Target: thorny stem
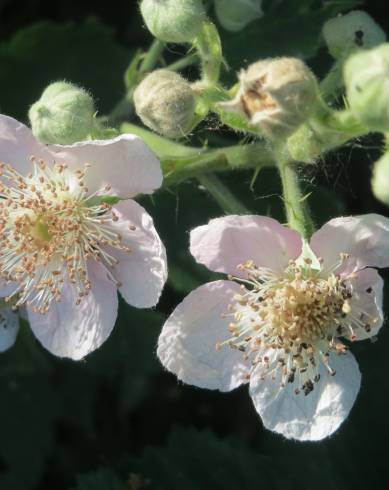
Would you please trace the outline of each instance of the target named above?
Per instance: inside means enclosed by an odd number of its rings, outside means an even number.
[[[221,181],[217,175],[209,173],[204,174],[200,174],[197,179],[205,188],[212,196],[221,208],[226,214],[249,214],[249,210],[242,204]]]
[[[307,202],[302,193],[300,188],[298,176],[296,172],[295,165],[281,156],[278,161],[278,167],[281,179],[283,191],[283,197],[287,220],[289,227],[299,232],[303,237],[308,238],[311,236],[314,231],[314,225],[312,221]]]

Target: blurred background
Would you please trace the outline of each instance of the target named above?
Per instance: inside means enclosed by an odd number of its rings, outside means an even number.
[[[364,342],[351,345],[363,374],[361,391],[349,418],[334,436],[321,443],[296,443],[264,430],[244,387],[225,395],[178,384],[175,377],[163,371],[155,355],[156,340],[164,319],[189,291],[211,278],[188,254],[188,230],[224,213],[195,180],[145,198],[141,203],[149,210],[169,253],[170,278],[158,308],[144,312],[121,303],[120,315],[112,336],[99,350],[78,363],[53,357],[36,342],[27,325],[23,325],[15,346],[8,352],[0,355],[0,490],[170,490],[345,489],[388,489],[389,439],[389,384],[386,371],[389,358],[389,333],[384,326],[376,343]],[[50,82],[65,79],[83,86],[92,92],[101,115],[109,112],[124,94],[123,73],[138,49],[146,50],[153,40],[144,27],[135,0],[112,0],[108,2],[65,0],[0,0],[0,112],[26,122],[28,109]],[[234,80],[237,69],[261,57],[290,54],[304,58],[319,77],[327,72],[332,63],[320,36],[322,23],[335,12],[361,6],[389,33],[389,7],[383,0],[355,1],[275,0],[264,2],[266,15],[235,35],[220,29],[229,70],[223,74],[226,85]],[[371,164],[379,157],[382,141],[372,136],[353,142],[306,171],[306,190],[314,189],[310,201],[318,227],[333,216],[377,212],[389,216],[389,210],[376,201],[370,191]],[[274,170],[263,170],[252,185],[252,171],[223,176],[223,181],[255,213],[268,214],[283,221],[279,181]],[[222,147],[239,142],[235,135],[209,118],[187,143]],[[170,45],[164,55],[167,64],[186,52],[182,46]],[[196,68],[188,68],[184,75],[193,80],[197,75]],[[386,293],[386,312],[389,312],[389,299]]]

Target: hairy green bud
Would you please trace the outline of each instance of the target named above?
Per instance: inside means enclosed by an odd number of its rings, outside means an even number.
[[[134,101],[136,112],[144,124],[154,131],[164,136],[171,138],[179,138],[183,136],[190,130],[196,104],[195,96],[188,82],[177,73],[164,69],[160,69],[151,73],[139,84],[134,93]]]
[[[275,58],[261,60],[249,66],[247,70],[242,70],[239,76],[240,83],[238,91],[234,99],[228,102],[218,103],[225,110],[230,110],[246,118],[249,124],[256,128],[266,136],[272,139],[289,135],[308,118],[316,105],[318,88],[316,78],[307,66],[301,60],[294,58]]]
[[[227,30],[232,32],[236,32],[241,30],[252,21],[261,17],[263,13],[262,10],[262,0],[215,0],[215,13],[221,25]]]
[[[156,38],[166,42],[179,43],[191,42],[197,35],[201,29],[202,23],[205,19],[206,15],[202,0],[142,0],[140,7],[142,15],[148,29]]]
[[[346,88],[348,102],[351,110],[356,117],[369,129],[373,131],[385,132],[389,132],[389,80],[388,76],[389,70],[389,44],[386,43],[371,50],[362,52],[355,54],[346,61],[344,68],[344,77]]]
[[[45,144],[71,144],[77,141],[81,141],[87,138],[93,130],[95,109],[92,97],[83,89],[71,83],[65,82],[55,82],[48,86],[43,92],[40,99],[32,105],[29,111],[29,118],[33,134],[39,141]]]
[[[366,12],[356,10],[344,15],[340,15],[327,21],[323,27],[323,37],[332,56],[336,59],[343,58],[360,49],[369,49],[385,42],[386,38],[385,32],[379,26]]]
[[[389,153],[385,153],[374,165],[372,181],[372,189],[373,193],[378,200],[385,204],[389,206]]]

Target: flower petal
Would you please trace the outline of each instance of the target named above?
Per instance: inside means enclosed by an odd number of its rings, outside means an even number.
[[[230,273],[236,276],[242,276],[242,272],[237,270],[237,266],[249,260],[253,260],[257,266],[266,267],[276,272],[280,272],[287,266],[290,259],[295,259],[300,255],[302,247],[301,237],[297,232],[283,226],[277,221],[271,218],[259,216],[240,216],[232,215],[211,220],[208,224],[194,229],[191,233],[190,250],[196,261],[206,266],[211,270],[218,272]]]
[[[154,307],[158,301],[167,278],[167,262],[165,248],[156,231],[151,216],[139,204],[132,200],[126,200],[119,203],[112,208],[119,218],[118,222],[113,222],[112,226],[120,233],[123,239],[123,243],[131,249],[130,253],[121,252],[116,249],[110,248],[109,252],[119,260],[118,266],[113,269],[115,278],[122,284],[118,289],[127,303],[139,308]],[[136,228],[131,231],[130,226]]]
[[[382,307],[383,299],[383,281],[375,269],[367,268],[360,271],[356,274],[355,278],[351,280],[352,290],[352,296],[350,304],[351,308],[350,317],[354,319],[353,328],[356,336],[356,340],[363,340],[377,335],[383,323],[384,319]]]
[[[84,298],[79,306],[75,305],[77,296],[72,286],[67,283],[64,287],[61,302],[52,304],[47,314],[34,313],[28,308],[28,315],[32,331],[45,348],[59,357],[67,357],[75,360],[79,360],[102,345],[109,336],[114,326],[117,315],[118,303],[116,288],[112,282],[101,279],[100,266],[91,262],[88,266],[88,271],[92,286],[90,293]]]
[[[123,134],[113,139],[107,140],[101,140],[85,141],[66,146],[56,145],[48,147],[56,156],[57,161],[66,163],[70,169],[82,168],[86,162],[93,166],[87,171],[84,181],[91,194],[109,184],[112,188],[110,192],[103,192],[123,198],[129,198],[141,193],[149,194],[162,185],[162,174],[159,161],[145,143],[137,135]]]
[[[360,269],[366,266],[383,267],[389,267],[389,219],[383,216],[376,214],[367,214],[358,216],[336,218],[331,220],[327,223],[312,236],[310,244],[312,249],[318,257],[323,259],[324,268],[330,268],[339,262],[340,257],[340,253],[346,253],[351,256],[337,272],[341,270],[355,270]]]
[[[17,283],[13,282],[8,283],[0,279],[0,298],[6,297],[12,295],[16,289],[17,289],[18,285]]]
[[[19,318],[17,313],[13,312],[9,305],[5,304],[3,300],[0,303],[0,352],[3,352],[9,349],[15,342],[19,328]]]
[[[218,353],[215,348],[217,342],[226,340],[230,335],[228,331],[228,319],[222,318],[222,314],[227,312],[228,305],[232,300],[233,295],[240,291],[239,286],[231,281],[216,281],[204,285],[191,292],[173,312],[166,322],[159,337],[157,354],[163,365],[185,383],[197,386],[202,388],[215,389],[222,391],[229,391],[246,382],[245,376],[248,372],[248,367],[243,361],[242,353],[223,345]]]
[[[10,117],[0,114],[0,162],[12,165],[20,174],[24,175],[30,172],[32,168],[30,157],[42,158],[49,162],[52,158],[46,147],[37,141],[28,127],[14,119]]]
[[[330,366],[337,371],[334,376],[330,376],[322,364],[320,368],[321,379],[316,383],[313,391],[306,396],[302,392],[296,396],[294,392],[295,386],[288,384],[283,389],[280,385],[279,374],[274,381],[269,375],[264,380],[260,380],[261,368],[260,364],[251,375],[250,388],[250,394],[256,409],[261,417],[265,427],[283,435],[287,438],[301,440],[321,440],[336,431],[348,415],[354,403],[360,388],[361,376],[356,360],[350,352],[346,354],[330,356]]]

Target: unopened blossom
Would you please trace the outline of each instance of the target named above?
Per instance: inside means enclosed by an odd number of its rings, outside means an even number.
[[[375,268],[389,266],[389,219],[375,214],[332,219],[313,235],[308,245],[297,232],[283,226],[274,219],[258,216],[229,216],[212,220],[208,225],[195,228],[191,234],[191,253],[199,263],[206,265],[210,270],[228,274],[228,279],[208,283],[191,292],[166,321],[159,339],[158,355],[164,366],[184,382],[204,388],[229,391],[245,383],[249,383],[252,400],[266,427],[287,437],[302,440],[319,440],[333,433],[345,419],[352,408],[360,387],[361,375],[356,361],[349,349],[350,343],[375,337],[383,323],[382,302],[383,282]]]
[[[84,141],[67,146],[44,146],[37,141],[27,127],[12,118],[0,115],[0,276],[7,286],[0,293],[15,309],[25,305],[31,327],[37,338],[48,350],[59,356],[80,359],[98,347],[107,339],[115,323],[118,305],[117,289],[126,302],[137,307],[150,307],[156,304],[166,279],[166,261],[165,250],[154,227],[152,219],[141,206],[130,198],[140,193],[151,193],[162,184],[162,176],[159,162],[141,139],[132,135],[123,135],[111,140]],[[117,203],[113,205],[106,202],[105,196],[115,196]]]

